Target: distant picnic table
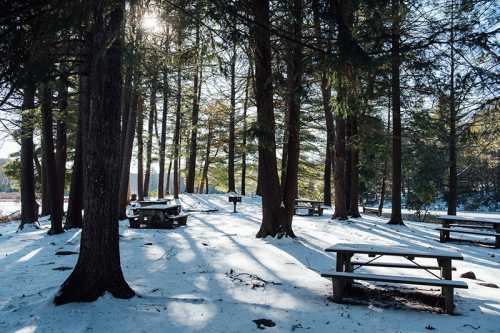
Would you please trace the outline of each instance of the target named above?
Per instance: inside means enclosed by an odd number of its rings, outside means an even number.
[[[161,203],[149,204],[149,203],[144,206],[134,207],[131,208],[133,215],[129,216],[129,220],[131,228],[139,228],[143,225],[154,228],[174,228],[175,226],[186,225],[188,214],[181,213],[181,205],[177,204],[169,204]]]
[[[294,215],[297,215],[298,210],[301,209],[307,210],[307,214],[308,216],[312,216],[316,213],[319,217],[323,215],[323,204],[325,204],[321,201],[318,201],[302,199],[295,199]]]
[[[474,235],[495,237],[495,248],[500,248],[500,219],[496,219],[479,217],[469,217],[450,215],[437,216],[437,219],[441,221],[442,227],[436,228],[436,230],[440,231],[440,242],[445,242],[450,240],[450,233],[455,233],[470,234]]]
[[[337,253],[336,267],[335,271],[326,272],[321,274],[321,276],[332,279],[333,287],[333,299],[337,302],[341,302],[344,295],[348,294],[350,288],[353,280],[359,280],[374,281],[403,284],[424,285],[441,287],[444,300],[444,311],[452,314],[454,306],[453,299],[454,294],[453,288],[469,288],[465,282],[452,280],[452,260],[463,260],[462,255],[456,252],[427,248],[413,248],[401,246],[392,246],[361,244],[337,244],[326,249],[325,252],[333,252]],[[424,278],[402,275],[404,276],[382,275],[367,273],[355,273],[356,270],[364,266],[411,269],[416,269],[423,270],[433,276],[433,278]],[[385,262],[375,261],[383,256],[400,257],[408,259],[408,263],[392,262]],[[432,258],[437,260],[437,265],[428,265],[416,262],[416,258]],[[367,255],[372,259],[365,261],[352,261],[353,255]],[[440,275],[434,274],[432,270],[440,270]]]

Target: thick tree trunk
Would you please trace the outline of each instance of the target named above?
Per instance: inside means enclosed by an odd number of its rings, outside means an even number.
[[[55,143],[56,151],[55,158],[58,183],[57,194],[57,202],[61,205],[62,213],[64,213],[63,209],[64,205],[65,180],[66,172],[67,148],[67,128],[66,123],[67,119],[68,97],[68,78],[66,74],[63,74],[57,83],[58,97],[58,112],[56,120],[56,145]]]
[[[337,98],[338,110],[336,116],[335,139],[335,208],[333,218],[342,219],[347,219],[345,173],[346,151],[345,134],[346,136],[346,122],[345,118],[348,107],[348,101],[349,87],[352,80],[352,62],[351,55],[353,15],[353,4],[349,2],[345,2],[338,0],[331,1],[331,10],[336,22],[338,31],[339,59],[340,63],[337,72]]]
[[[280,236],[285,235],[294,236],[292,229],[286,229],[286,223],[281,201],[280,188],[277,167],[275,133],[275,122],[273,104],[273,89],[271,64],[272,60],[269,26],[269,0],[256,0],[253,4],[254,15],[256,24],[252,30],[254,32],[255,48],[256,94],[258,135],[259,147],[259,165],[261,169],[261,176],[263,219],[260,229],[256,236],[260,238],[268,236]]]
[[[146,167],[144,181],[144,196],[149,197],[150,182],[151,172],[152,154],[152,150],[154,131],[153,133],[155,121],[156,108],[157,78],[156,74],[153,74],[151,80],[150,104],[149,108],[150,110],[148,120],[148,133],[146,151]]]
[[[68,205],[67,216],[65,225],[65,229],[76,228],[82,228],[82,212],[84,205],[83,201],[84,199],[84,154],[83,139],[85,136],[85,132],[88,128],[88,116],[90,112],[90,99],[89,70],[87,61],[82,61],[79,76],[79,110],[76,140],[75,154],[72,173]]]
[[[43,159],[45,163],[44,171],[46,174],[51,206],[50,214],[51,216],[51,227],[48,233],[51,235],[54,234],[58,234],[63,232],[62,222],[63,206],[63,202],[58,201],[58,189],[59,189],[54,150],[52,103],[52,91],[50,88],[48,83],[41,84],[41,102],[42,124]]]
[[[284,201],[286,218],[285,230],[293,237],[292,223],[298,191],[298,172],[300,148],[300,114],[302,87],[303,63],[303,46],[299,43],[290,42],[288,47],[287,76],[287,96],[288,118],[288,130],[287,151],[286,176],[284,180]],[[294,40],[302,40],[303,4],[303,0],[289,0],[290,22],[289,31],[293,34]]]
[[[189,156],[187,165],[186,190],[187,193],[193,193],[194,189],[196,168],[197,150],[197,135],[198,129],[199,107],[199,73],[201,69],[200,63],[201,59],[199,51],[200,37],[200,23],[197,22],[195,42],[195,51],[197,52],[194,77],[193,78],[193,98],[191,122],[191,137],[189,145]]]
[[[237,54],[236,43],[237,42],[233,41],[232,50],[232,55],[230,63],[231,86],[230,99],[229,131],[228,158],[228,192],[235,192],[235,119],[236,97],[236,86],[235,82],[236,78],[236,60]]]
[[[400,0],[392,0],[392,14],[393,18],[392,27],[392,46],[391,55],[392,77],[391,81],[392,95],[393,119],[392,150],[392,207],[390,221],[387,223],[400,225],[404,224],[402,219],[401,210],[401,176],[402,172],[401,153],[401,134],[400,101]]]
[[[138,165],[137,184],[137,196],[139,201],[144,200],[144,176],[143,153],[143,147],[144,149],[143,140],[144,114],[143,99],[139,92],[136,92],[137,96],[137,127],[136,131],[137,141],[137,161]]]
[[[63,284],[54,301],[57,305],[71,302],[94,301],[107,291],[118,298],[130,298],[135,294],[124,279],[120,264],[118,222],[118,206],[119,174],[115,170],[120,158],[120,115],[121,93],[121,63],[123,36],[122,24],[125,1],[118,2],[113,8],[104,8],[103,3],[99,1],[94,1],[94,17],[93,55],[91,77],[91,109],[89,131],[87,138],[85,157],[87,165],[85,214],[81,237],[80,254],[75,269]]]
[[[168,113],[168,101],[170,93],[168,83],[168,72],[164,70],[163,79],[163,108],[162,113],[161,136],[160,140],[159,163],[159,167],[158,190],[158,198],[164,198],[165,174],[165,167],[166,145],[167,119]],[[168,187],[167,190],[168,193]]]
[[[34,109],[35,89],[35,85],[29,85],[24,88],[23,95],[23,99],[21,119],[21,204],[21,221],[19,229],[23,229],[25,224],[31,224],[37,221],[38,217],[38,204],[36,203],[35,190],[34,164],[33,166],[34,157],[33,130],[34,127],[32,111]]]

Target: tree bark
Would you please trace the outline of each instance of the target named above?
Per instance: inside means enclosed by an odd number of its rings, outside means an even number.
[[[358,116],[356,113],[352,116],[351,127],[351,154],[351,173],[350,200],[348,216],[349,215],[356,218],[361,216],[359,212],[359,148],[358,123]]]
[[[382,216],[383,208],[385,200],[386,186],[387,177],[388,169],[388,156],[385,156],[384,160],[383,173],[382,179],[381,183],[380,198],[378,209],[378,216]],[[387,118],[387,136],[388,138],[390,134],[391,112],[391,98],[389,98],[389,104]]]
[[[331,1],[331,10],[337,24],[338,36],[339,58],[340,63],[337,72],[337,101],[338,109],[336,113],[335,140],[335,173],[334,177],[335,185],[335,210],[332,218],[344,220],[347,218],[345,172],[346,152],[346,145],[345,141],[346,131],[346,122],[345,118],[348,111],[348,104],[349,85],[352,81],[352,61],[351,57],[353,14],[353,4],[350,2],[345,2],[338,0]]]
[[[349,114],[346,119],[346,148],[345,171],[345,189],[346,209],[349,213],[350,211],[351,184],[352,172],[352,146],[353,142],[352,131],[352,122],[353,114],[356,110],[349,109]]]
[[[259,238],[263,238],[267,236],[294,236],[291,229],[286,229],[286,224],[284,210],[282,209],[281,192],[277,168],[275,133],[275,121],[273,105],[273,89],[271,64],[272,60],[269,26],[269,0],[256,0],[253,4],[254,15],[256,23],[253,30],[255,43],[255,63],[257,118],[259,155],[259,166],[261,170],[262,204],[262,223],[259,231],[256,236]]]
[[[449,191],[448,196],[448,204],[447,215],[456,215],[457,209],[457,200],[458,196],[457,189],[457,150],[456,143],[457,137],[456,126],[457,116],[456,112],[455,89],[455,67],[454,44],[455,38],[454,15],[454,1],[451,2],[451,18],[450,41],[450,86],[449,115],[449,140],[448,144],[449,162],[449,168],[448,187]]]
[[[144,196],[149,197],[150,180],[151,174],[152,153],[152,149],[154,132],[153,133],[155,123],[156,105],[157,81],[157,75],[152,73],[151,81],[150,104],[149,108],[150,110],[148,120],[148,133],[146,149],[146,167],[144,181]]]
[[[165,167],[166,145],[167,119],[168,113],[168,101],[170,93],[168,83],[168,73],[165,69],[163,76],[163,108],[162,112],[161,135],[160,141],[159,162],[159,167],[158,190],[158,198],[164,198],[165,174]],[[168,193],[168,187],[167,190]]]
[[[59,187],[58,182],[58,176],[56,168],[56,163],[54,151],[52,103],[52,91],[47,82],[41,85],[41,102],[42,124],[43,159],[45,162],[44,172],[46,173],[48,189],[50,200],[51,227],[49,231],[49,235],[62,233],[63,229],[62,225],[63,203],[58,200],[58,191]]]
[[[137,127],[136,131],[137,141],[137,160],[138,165],[137,184],[138,194],[137,192],[138,200],[140,201],[144,200],[144,175],[143,152],[143,135],[144,119],[144,115],[143,98],[137,90],[137,97],[136,101],[137,105]]]
[[[58,181],[57,196],[57,202],[61,205],[62,213],[64,213],[64,203],[65,181],[66,171],[67,149],[67,128],[66,123],[67,119],[68,97],[68,77],[65,71],[67,70],[62,68],[63,74],[57,82],[58,98],[58,112],[56,120],[56,152],[55,157],[57,177]]]
[[[245,94],[243,106],[243,126],[242,137],[243,135],[242,142],[242,171],[241,186],[240,191],[242,196],[246,195],[246,174],[247,164],[246,160],[247,152],[247,114],[249,98],[249,86],[251,81],[252,71],[251,66],[249,66],[246,82],[245,89]]]
[[[121,66],[123,35],[122,26],[125,3],[123,0],[113,4],[113,8],[105,8],[101,1],[93,1],[93,37],[91,77],[91,103],[89,131],[87,137],[85,157],[87,170],[86,187],[85,214],[81,237],[80,254],[75,269],[61,287],[54,300],[57,305],[71,302],[94,301],[107,291],[117,298],[130,298],[135,294],[124,279],[120,264],[118,222],[118,206],[119,176],[115,167],[119,165],[120,153]]]
[[[207,144],[206,142],[205,158],[203,168],[202,175],[198,189],[198,193],[202,193],[205,186],[206,184],[206,192],[208,195],[208,174],[210,159],[210,155],[211,145],[213,133],[212,124],[210,120],[209,119],[208,125]]]
[[[182,90],[182,64],[179,62],[177,65],[177,81],[176,104],[175,126],[174,130],[173,155],[174,162],[173,160],[174,173],[173,178],[174,198],[179,199],[180,185],[180,150],[181,124]],[[182,45],[183,38],[184,20],[183,12],[179,12],[179,20],[177,30],[177,52],[180,52]]]
[[[21,231],[25,224],[31,224],[37,221],[38,217],[38,205],[36,202],[35,192],[34,159],[33,129],[34,127],[32,111],[34,108],[35,90],[36,90],[34,85],[29,85],[24,88],[23,95],[23,99],[21,119],[21,193],[21,222],[19,228]]]
[[[284,200],[286,220],[285,229],[293,237],[292,223],[298,191],[298,172],[300,149],[300,114],[302,87],[303,63],[303,48],[301,44],[296,42],[290,42],[288,47],[287,76],[287,93],[288,129],[286,175],[284,182]],[[303,4],[303,0],[289,0],[290,21],[289,30],[292,34],[295,40],[302,40]]]
[[[236,86],[235,82],[236,78],[236,60],[237,54],[236,41],[233,41],[232,50],[232,54],[230,64],[231,85],[230,98],[229,132],[228,157],[228,192],[235,192],[235,119],[236,97]]]
[[[392,206],[389,224],[403,225],[401,210],[401,176],[402,172],[401,153],[401,135],[400,96],[400,0],[392,0],[391,8],[393,17],[392,28],[392,39],[391,62],[392,74],[391,85],[392,91],[393,123],[392,146]]]
[[[200,41],[200,23],[198,22],[196,27],[195,50],[197,53],[196,58],[195,71],[193,79],[193,98],[191,122],[191,137],[189,145],[189,157],[187,165],[188,170],[186,180],[186,193],[194,193],[195,176],[196,170],[197,148],[197,135],[198,129],[199,107],[199,93],[198,89],[199,81],[199,73],[201,69],[200,63],[201,59],[199,51]]]
[[[334,166],[334,149],[335,135],[334,120],[331,103],[331,84],[329,78],[329,66],[325,54],[321,52],[318,56],[320,60],[318,63],[318,70],[320,73],[322,102],[324,111],[327,134],[327,140],[325,153],[325,157],[323,181],[323,203],[328,206],[331,206],[331,191],[332,173]],[[322,35],[320,17],[321,17],[319,1],[317,0],[313,0],[312,3],[314,29],[316,38],[318,39],[318,44],[319,46],[322,39]],[[328,45],[328,52],[332,48]]]
[[[88,62],[83,59],[79,72],[79,110],[76,140],[75,154],[72,172],[67,214],[65,229],[76,228],[82,228],[82,212],[84,205],[83,201],[84,199],[84,157],[83,139],[85,136],[85,130],[88,129],[88,116],[90,112],[90,100],[89,69]]]

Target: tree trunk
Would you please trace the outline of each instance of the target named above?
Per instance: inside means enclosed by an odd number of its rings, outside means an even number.
[[[43,141],[41,145],[42,147],[42,157],[41,170],[42,172],[41,176],[42,198],[41,216],[46,216],[50,215],[51,208],[50,197],[49,189],[46,170],[47,166],[46,167],[46,162],[43,156],[43,149],[44,151]]]
[[[158,198],[164,198],[165,172],[165,166],[166,144],[167,121],[168,109],[168,101],[170,93],[168,83],[168,72],[164,70],[163,79],[163,102],[161,136],[160,140],[159,163],[159,167],[158,190]],[[168,193],[168,187],[167,190]]]
[[[352,146],[353,142],[352,131],[352,122],[353,114],[354,110],[350,109],[349,111],[350,113],[347,117],[345,122],[346,126],[346,148],[345,171],[345,189],[346,209],[349,213],[350,211],[351,184],[352,172]]]
[[[252,73],[251,65],[249,67],[246,81],[245,90],[245,94],[243,106],[243,126],[242,137],[243,135],[242,142],[242,171],[241,186],[240,191],[242,196],[246,195],[246,173],[247,165],[246,161],[247,151],[247,114],[249,98],[249,87],[251,79]]]
[[[21,231],[25,224],[30,224],[36,222],[38,218],[38,205],[36,202],[35,192],[34,159],[33,129],[34,127],[32,111],[34,109],[35,89],[35,85],[27,85],[24,89],[21,119],[21,204],[21,222],[19,228]]]
[[[388,169],[388,156],[385,156],[384,160],[383,173],[382,179],[381,183],[380,198],[378,209],[378,216],[382,216],[383,208],[385,200],[386,186],[387,177]],[[391,98],[389,98],[389,104],[387,118],[387,137],[389,137],[390,133],[391,111]]]
[[[144,196],[149,197],[150,180],[151,174],[152,152],[153,139],[154,133],[153,131],[154,129],[156,109],[156,104],[157,82],[157,75],[153,73],[151,80],[150,105],[150,110],[148,120],[148,135],[146,155],[146,168],[144,180]]]
[[[348,105],[349,84],[352,82],[352,62],[351,55],[352,33],[351,31],[353,23],[353,4],[349,2],[345,2],[338,0],[334,0],[331,4],[331,10],[336,22],[338,31],[339,59],[340,64],[337,73],[337,101],[338,109],[336,115],[335,140],[335,173],[334,177],[335,183],[335,208],[333,217],[342,220],[347,219],[345,172],[346,150],[345,138],[346,132],[346,122],[345,117],[347,113]]]
[[[143,137],[144,115],[143,99],[141,95],[140,97],[140,92],[137,91],[137,126],[136,132],[137,140],[137,160],[138,165],[137,182],[137,188],[138,194],[137,192],[138,200],[140,201],[144,200],[144,182],[143,149]]]
[[[325,155],[324,173],[323,180],[323,203],[328,206],[331,206],[331,189],[332,173],[334,166],[334,148],[335,136],[334,121],[331,103],[331,84],[329,78],[329,67],[325,54],[321,52],[318,56],[320,60],[319,63],[318,70],[321,74],[321,92],[327,132],[327,139]],[[317,0],[313,0],[312,3],[314,29],[319,46],[322,39],[322,35],[320,17],[321,17],[319,1]],[[330,44],[327,51],[331,50]]]
[[[389,224],[403,225],[401,210],[401,175],[402,171],[401,154],[401,133],[400,102],[400,4],[399,0],[392,0],[392,14],[393,18],[392,27],[392,44],[391,57],[392,77],[391,81],[392,95],[393,119],[392,150],[392,209]]]
[[[83,60],[79,72],[79,112],[76,139],[75,154],[72,173],[68,205],[67,216],[65,225],[65,229],[76,228],[82,228],[82,210],[84,206],[83,199],[84,201],[84,164],[83,139],[85,136],[85,130],[88,129],[88,116],[90,112],[90,99],[89,70],[87,61]]]
[[[206,144],[205,159],[203,168],[202,175],[199,187],[199,193],[202,193],[205,185],[206,185],[206,192],[208,195],[208,174],[210,159],[210,155],[212,136],[213,134],[211,121],[209,119],[208,126],[207,142]]]
[[[67,130],[66,123],[67,119],[68,97],[68,78],[66,74],[63,74],[57,83],[58,95],[58,112],[56,120],[56,149],[55,160],[58,183],[57,194],[57,201],[60,206],[61,204],[62,213],[64,213],[64,203],[65,181],[66,171],[67,149]],[[65,69],[62,69],[64,73]]]
[[[286,219],[285,230],[293,237],[292,223],[298,191],[298,172],[300,148],[300,114],[302,87],[303,63],[303,48],[300,43],[290,42],[288,47],[287,76],[287,87],[288,129],[286,175],[284,181],[284,200]],[[303,0],[289,0],[290,22],[289,31],[293,34],[294,40],[302,40],[303,4]]]
[[[63,203],[58,200],[58,189],[59,189],[54,150],[52,104],[52,91],[50,88],[48,83],[41,84],[41,101],[42,123],[43,159],[45,162],[44,172],[46,173],[49,196],[50,196],[50,203],[51,227],[49,231],[49,235],[62,233],[63,229],[62,225]]]
[[[277,168],[275,133],[275,122],[273,104],[273,94],[272,71],[271,65],[272,59],[269,26],[269,0],[256,0],[253,4],[254,15],[256,24],[253,30],[255,43],[255,59],[256,93],[258,135],[259,149],[259,165],[261,169],[262,205],[263,210],[262,214],[263,218],[260,229],[256,236],[260,238],[268,236],[294,236],[291,229],[286,229],[286,223],[284,213],[281,204],[281,192]]]
[[[235,119],[236,97],[236,87],[235,83],[236,77],[236,58],[237,56],[236,41],[233,41],[232,50],[232,55],[230,63],[231,86],[230,99],[230,106],[229,129],[229,134],[228,157],[228,192],[235,192]]]
[[[126,210],[129,200],[129,194],[128,194],[130,182],[130,168],[133,150],[133,144],[137,125],[138,128],[138,113],[142,114],[142,100],[139,96],[138,86],[140,81],[137,81],[132,92],[131,101],[129,105],[129,112],[127,113],[128,119],[126,122],[126,127],[123,127],[122,131],[123,143],[121,157],[121,164],[119,188],[119,218],[123,220],[126,216]],[[142,163],[139,162],[139,164],[142,168]],[[142,162],[142,155],[140,161]]]
[[[75,269],[62,286],[55,298],[55,304],[62,304],[71,302],[94,301],[107,291],[117,298],[130,298],[135,294],[124,279],[120,264],[118,222],[118,206],[119,174],[115,170],[120,158],[121,64],[123,36],[122,25],[125,1],[119,2],[107,11],[101,1],[94,1],[94,19],[93,54],[90,83],[92,87],[89,132],[87,137],[85,157],[87,166],[85,214],[81,237],[80,254]]]
[[[179,198],[180,186],[180,155],[180,147],[181,125],[182,81],[182,67],[181,63],[177,63],[177,81],[176,104],[176,112],[175,121],[173,149],[173,157],[174,171],[173,178],[174,198],[177,199]],[[182,13],[180,13],[179,18],[177,36],[177,51],[179,52],[182,46],[183,36],[182,32],[184,28],[184,18]]]
[[[457,209],[457,200],[458,196],[457,189],[457,151],[456,142],[457,138],[456,127],[457,113],[456,115],[455,86],[454,78],[455,76],[455,68],[454,43],[455,39],[454,18],[454,1],[451,2],[451,18],[450,41],[450,95],[449,108],[450,112],[449,119],[449,140],[448,144],[449,162],[449,169],[448,186],[449,190],[448,197],[448,204],[447,215],[456,215]]]
[[[359,145],[360,145],[358,133],[358,115],[354,114],[352,117],[351,126],[351,153],[351,177],[350,196],[349,215],[356,218],[361,216],[359,212]]]
[[[169,163],[166,180],[166,191],[167,195],[170,195],[170,180],[171,176],[172,162],[172,157],[170,157],[169,162]]]

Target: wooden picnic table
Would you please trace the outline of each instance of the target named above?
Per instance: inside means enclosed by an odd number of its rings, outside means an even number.
[[[333,283],[334,301],[341,301],[344,294],[348,291],[353,280],[381,281],[385,282],[394,283],[437,286],[442,288],[442,294],[445,300],[444,304],[444,308],[447,313],[452,313],[453,309],[453,288],[467,288],[467,286],[463,281],[452,281],[452,260],[463,260],[463,256],[459,253],[455,252],[423,247],[413,248],[402,246],[393,246],[362,244],[337,244],[326,249],[325,252],[334,252],[337,254],[336,271],[320,274],[324,277],[331,278]],[[353,273],[359,268],[364,266],[411,269],[416,269],[423,270],[431,274],[435,278],[424,278],[408,276],[397,276],[362,273]],[[374,262],[384,256],[407,258],[408,263],[390,262]],[[419,263],[415,260],[418,258],[429,258],[437,260],[437,265],[431,265]],[[353,255],[367,255],[373,259],[366,261],[352,261]],[[439,270],[441,275],[434,274],[431,270]]]
[[[136,207],[132,208],[134,215],[129,218],[131,227],[139,227],[143,224],[150,227],[165,228],[172,228],[177,225],[185,225],[187,220],[188,214],[181,214],[181,205],[177,204],[157,204],[153,205],[149,205],[144,207]]]
[[[481,236],[488,236],[495,237],[495,248],[500,248],[500,219],[487,218],[481,217],[472,217],[449,215],[437,216],[437,219],[441,221],[442,227],[435,229],[440,231],[440,242],[445,242],[450,240],[450,233],[459,233],[476,235]]]
[[[294,215],[298,215],[297,214],[298,209],[307,209],[308,213],[307,215],[312,216],[317,213],[319,217],[323,215],[323,204],[325,204],[321,201],[310,200],[300,199],[295,199]]]

